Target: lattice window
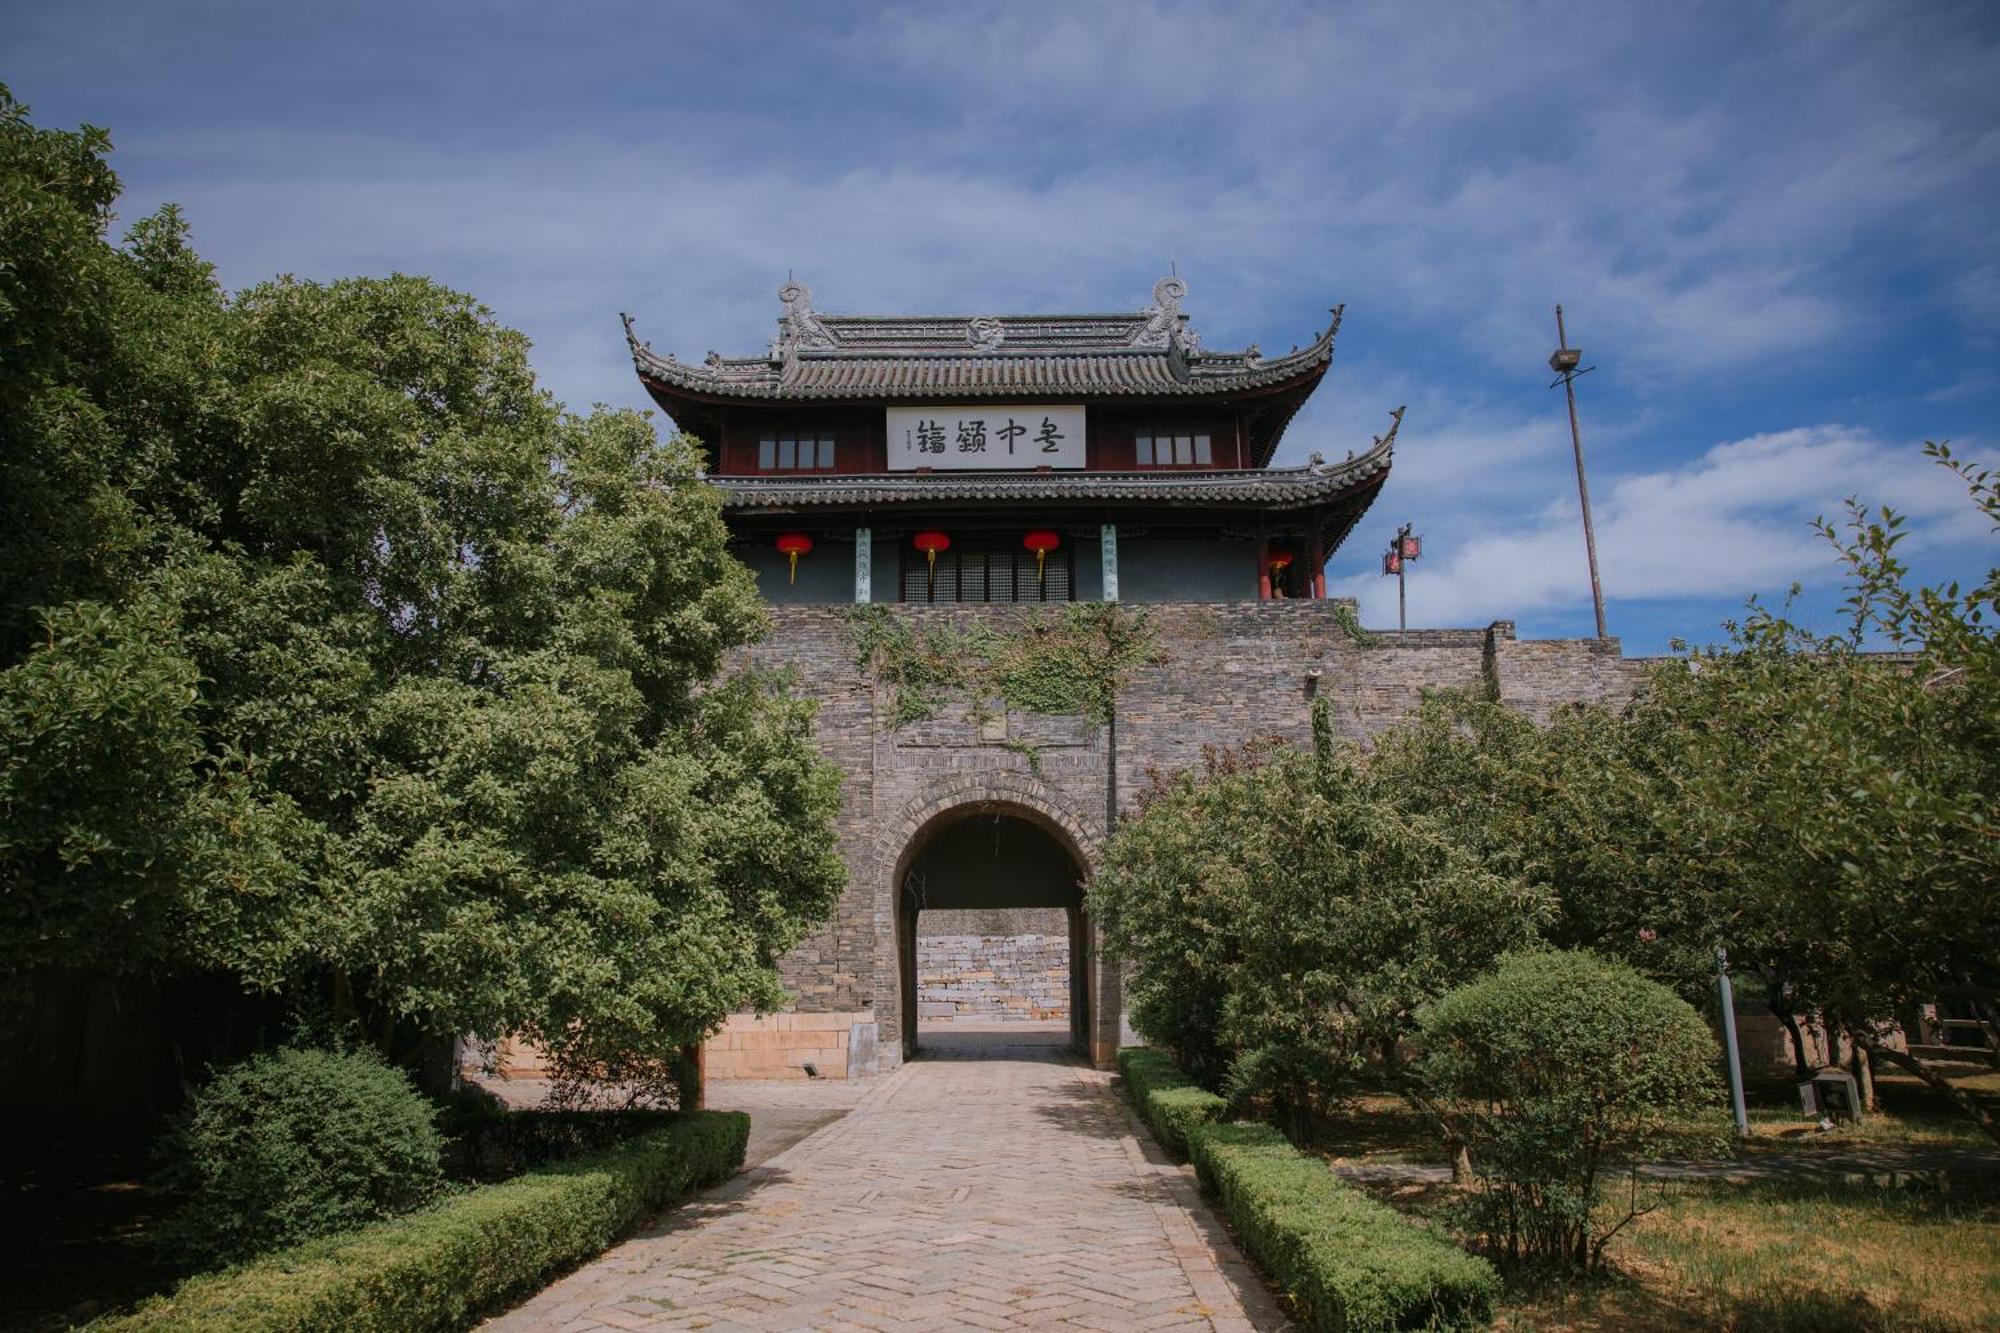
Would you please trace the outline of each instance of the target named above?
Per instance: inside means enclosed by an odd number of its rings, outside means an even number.
[[[1074,600],[1073,556],[1067,545],[1048,553],[1039,579],[1034,554],[1013,543],[962,542],[937,556],[934,575],[921,551],[905,546],[901,566],[901,601],[917,603],[1064,602]]]
[[[1143,468],[1202,467],[1212,465],[1212,436],[1206,429],[1180,428],[1172,430],[1140,430],[1135,437],[1136,466]]]
[[[765,436],[758,441],[758,467],[763,471],[833,471],[835,466],[835,438],[829,434],[806,434],[785,433]]]

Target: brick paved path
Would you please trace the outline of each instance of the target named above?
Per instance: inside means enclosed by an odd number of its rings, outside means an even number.
[[[485,1326],[497,1333],[592,1333],[607,1329],[1278,1329],[1286,1326],[1269,1296],[1196,1194],[1191,1175],[1166,1163],[1100,1074],[1017,1039],[983,1059],[971,1038],[939,1037],[934,1053],[879,1082],[848,1115],[724,1186],[674,1211],[606,1255]]]

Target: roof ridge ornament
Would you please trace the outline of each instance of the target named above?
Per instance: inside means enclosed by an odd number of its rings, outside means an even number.
[[[1130,344],[1134,349],[1169,350],[1177,346],[1183,350],[1192,351],[1199,345],[1199,335],[1185,325],[1186,318],[1181,309],[1181,302],[1188,290],[1186,282],[1173,273],[1157,281],[1153,288],[1154,303],[1140,313],[1146,320]]]
[[[991,316],[980,316],[969,320],[967,327],[967,340],[976,351],[995,351],[1001,346],[1006,334],[1005,326],[1001,319]]]
[[[1393,446],[1403,420],[1407,405],[1401,405],[1390,413],[1392,420],[1389,430],[1383,435],[1374,437],[1374,447],[1379,450],[1385,446]]]
[[[620,316],[628,342],[628,346],[636,353],[640,349],[651,351],[651,344],[637,337],[634,318],[628,313],[621,311]]]
[[[811,307],[811,293],[807,286],[790,277],[777,293],[787,312],[779,319],[780,335],[773,343],[771,360],[788,361],[800,350],[835,351],[837,344]]]

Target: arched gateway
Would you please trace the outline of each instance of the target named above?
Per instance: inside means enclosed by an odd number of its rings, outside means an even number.
[[[1085,1056],[1091,1055],[1093,1000],[1090,965],[1096,955],[1083,892],[1089,864],[1073,833],[1044,812],[1012,800],[982,800],[953,806],[932,816],[910,839],[894,866],[899,1021],[902,1053],[906,1059],[918,1053],[923,1016],[919,1007],[919,932],[925,912],[1008,911],[1022,908],[1062,913],[1067,939],[1067,1012],[1072,1047]]]

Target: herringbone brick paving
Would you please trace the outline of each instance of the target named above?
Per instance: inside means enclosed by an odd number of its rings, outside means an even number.
[[[1200,1199],[1188,1174],[1164,1161],[1113,1094],[1108,1079],[1051,1048],[1004,1047],[1005,1058],[966,1058],[971,1038],[943,1039],[935,1053],[888,1076],[845,1117],[725,1185],[663,1215],[652,1227],[485,1326],[496,1333],[574,1333],[650,1329],[1215,1329],[1237,1331],[1285,1327],[1276,1306]]]

